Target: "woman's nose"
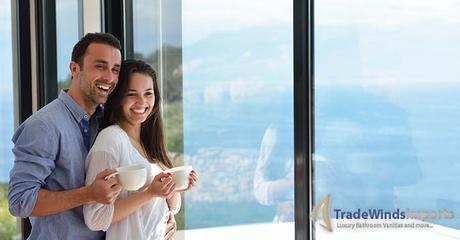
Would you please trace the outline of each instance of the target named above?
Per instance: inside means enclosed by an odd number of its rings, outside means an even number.
[[[140,104],[144,104],[145,100],[146,99],[142,96],[138,96],[137,99],[137,101],[136,102]]]

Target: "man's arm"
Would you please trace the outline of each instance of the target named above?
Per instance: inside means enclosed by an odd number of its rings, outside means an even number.
[[[114,178],[105,181],[104,177],[116,171],[114,170],[107,169],[98,174],[94,182],[90,185],[75,189],[62,191],[51,191],[44,189],[39,190],[36,203],[32,211],[31,216],[45,216],[65,211],[86,204],[96,202],[107,204],[113,203],[121,190],[121,187]]]
[[[50,191],[43,188],[46,184],[45,179],[55,170],[55,161],[59,146],[59,133],[49,126],[43,121],[35,119],[25,123],[19,127],[12,139],[15,145],[13,149],[15,160],[13,168],[10,172],[10,179],[8,187],[8,201],[9,209],[12,215],[24,218],[31,216],[43,216],[56,213],[74,208],[83,204],[89,201],[110,202],[112,194],[117,194],[121,187],[116,187],[113,182],[103,181],[103,177],[99,177],[99,181],[94,181],[92,185],[84,188],[78,189],[59,191]],[[110,174],[111,170],[101,172],[101,175]]]

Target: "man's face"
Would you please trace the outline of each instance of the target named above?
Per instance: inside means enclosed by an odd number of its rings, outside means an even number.
[[[83,63],[80,67],[77,63],[73,72],[74,81],[78,81],[78,89],[85,102],[89,104],[96,105],[105,103],[109,95],[113,90],[117,84],[121,63],[121,52],[116,48],[107,44],[97,43],[91,43],[88,47],[83,58]]]

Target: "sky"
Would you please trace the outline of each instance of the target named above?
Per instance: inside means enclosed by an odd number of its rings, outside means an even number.
[[[12,67],[11,61],[12,55],[11,48],[12,44],[11,33],[11,19],[10,21],[11,14],[10,10],[11,8],[9,0],[0,0],[0,5],[2,6],[0,9],[0,47],[2,55],[0,59],[0,74],[2,83],[1,85],[1,90],[2,96],[11,94],[10,87],[11,89],[12,83],[11,77]]]
[[[74,10],[78,8],[78,1],[56,1],[56,18],[57,48],[58,75],[58,80],[62,80],[67,78],[70,75],[68,65],[71,59],[71,54],[73,46],[80,38],[79,33],[78,12]]]
[[[460,49],[454,47],[460,40],[460,33],[456,30],[460,20],[457,15],[456,10],[460,8],[460,2],[453,0],[439,1],[435,3],[425,0],[419,1],[333,0],[315,1],[315,43],[316,85],[336,85],[365,87],[371,91],[377,91],[389,95],[394,95],[404,90],[419,88],[460,87],[457,77],[460,73],[459,67],[460,61]],[[336,71],[326,71],[331,67],[335,67]]]
[[[444,0],[435,2],[428,0],[407,0],[403,1],[395,0],[324,0],[315,2],[315,24],[319,25],[340,26],[356,26],[372,28],[376,28],[397,29],[405,26],[430,22],[443,22],[453,26],[460,23],[458,16],[458,10],[460,7],[460,2],[453,0]]]
[[[256,0],[252,1],[238,0],[223,0],[219,1],[207,0],[197,0],[195,1],[183,1],[182,11],[183,13],[183,33],[187,38],[187,44],[192,44],[199,40],[207,37],[212,34],[222,32],[235,32],[245,28],[251,28],[265,26],[269,26],[273,24],[292,24],[292,1],[266,0]]]

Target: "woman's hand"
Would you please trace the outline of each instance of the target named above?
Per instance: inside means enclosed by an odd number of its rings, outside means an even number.
[[[183,192],[187,191],[193,187],[196,186],[196,185],[198,181],[198,176],[195,170],[193,170],[190,172],[189,179],[189,183],[187,188],[186,189],[178,190],[178,192]]]
[[[169,198],[174,194],[175,184],[170,173],[169,173],[162,172],[155,176],[151,183],[145,191],[151,195],[151,197],[156,197]]]

